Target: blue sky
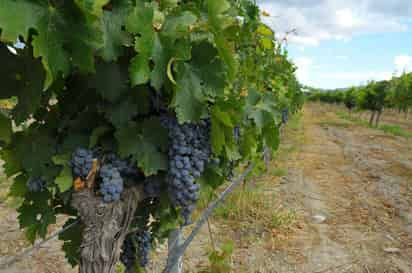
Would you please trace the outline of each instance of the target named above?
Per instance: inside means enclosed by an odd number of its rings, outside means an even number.
[[[288,48],[290,57],[298,67],[297,75],[300,81],[311,86],[323,88],[339,88],[362,84],[370,80],[377,80],[388,79],[394,74],[398,74],[404,71],[412,71],[412,1],[400,0],[385,1],[381,0],[349,0],[345,1],[323,0],[288,0],[284,1],[260,0],[258,2],[263,10],[267,11],[271,16],[263,19],[277,32],[278,39],[284,37],[288,31],[295,29],[294,33],[288,35]]]

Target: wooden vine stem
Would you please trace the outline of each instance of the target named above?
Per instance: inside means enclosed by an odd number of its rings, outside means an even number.
[[[122,199],[117,202],[111,203],[104,203],[101,197],[97,196],[92,189],[85,189],[73,195],[72,206],[77,209],[81,220],[85,227],[82,236],[82,243],[80,249],[80,273],[114,273],[120,257],[121,247],[126,236],[139,202],[142,198],[141,189],[137,188],[131,188],[124,192]]]

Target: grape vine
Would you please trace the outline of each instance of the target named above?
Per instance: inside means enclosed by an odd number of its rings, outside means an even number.
[[[253,1],[221,0],[167,1],[148,0],[60,1],[3,0],[0,5],[0,61],[1,101],[8,101],[9,109],[0,111],[0,156],[3,161],[6,175],[14,179],[9,194],[24,201],[18,210],[20,224],[31,242],[47,235],[48,226],[55,223],[59,213],[82,221],[82,230],[63,237],[66,256],[72,265],[80,264],[80,273],[114,273],[112,265],[119,261],[118,253],[123,244],[126,264],[139,256],[147,257],[150,244],[167,238],[170,231],[178,227],[190,224],[193,210],[204,189],[213,190],[223,184],[236,168],[249,162],[260,163],[265,149],[277,150],[279,143],[279,126],[283,109],[287,108],[292,115],[303,105],[303,94],[295,75],[296,66],[288,60],[287,50],[275,38],[274,31],[262,22],[259,9]],[[127,251],[129,239],[122,242],[129,230],[150,231],[151,238],[143,236],[140,244],[145,255]],[[83,253],[82,242],[97,256],[92,259]],[[106,219],[106,215],[113,215],[111,225],[101,225]],[[43,217],[32,219],[33,210]],[[92,226],[100,223],[99,235]],[[15,47],[16,40],[25,45]],[[88,211],[100,211],[92,215]],[[101,248],[114,246],[109,250]]]

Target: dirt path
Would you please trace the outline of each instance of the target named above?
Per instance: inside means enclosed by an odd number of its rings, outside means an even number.
[[[276,262],[271,272],[383,272],[397,272],[412,273],[412,142],[401,138],[389,137],[378,131],[349,125],[341,126],[329,126],[321,121],[327,120],[336,122],[337,118],[333,114],[320,111],[312,107],[306,107],[303,123],[304,127],[305,143],[297,159],[288,164],[292,174],[287,180],[287,184],[281,186],[281,190],[290,206],[295,206],[304,218],[304,226],[287,244],[288,254],[283,254],[282,260],[275,256],[272,257]],[[292,248],[295,252],[291,253]]]

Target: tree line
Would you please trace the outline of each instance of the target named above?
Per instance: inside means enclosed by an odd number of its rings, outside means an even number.
[[[357,110],[370,111],[369,125],[374,126],[372,125],[378,126],[382,113],[384,109],[395,109],[400,113],[404,113],[406,119],[408,116],[409,112],[412,107],[412,73],[404,73],[400,76],[394,76],[391,80],[377,81],[369,81],[366,85],[347,88],[348,89],[320,91],[319,89],[311,88],[308,98],[309,101],[317,101],[334,104],[344,104],[349,111]]]

